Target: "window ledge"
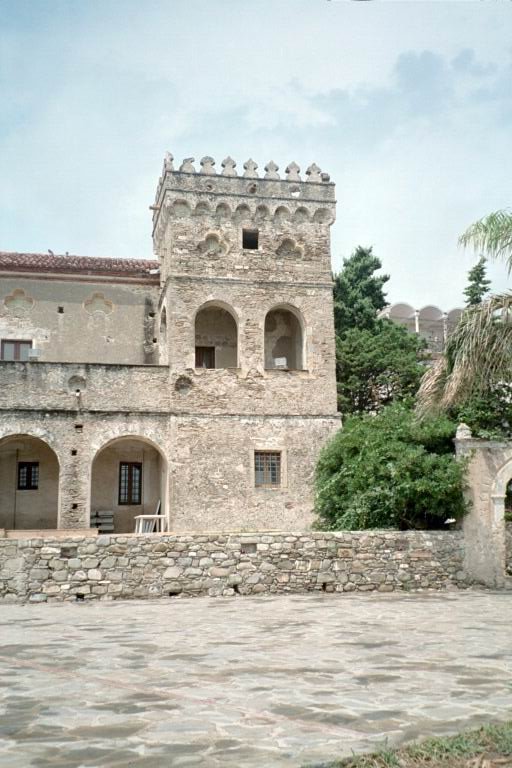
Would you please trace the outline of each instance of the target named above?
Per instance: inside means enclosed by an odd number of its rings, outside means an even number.
[[[195,367],[194,370],[196,372],[209,372],[213,371],[215,372],[224,371],[228,371],[234,373],[239,373],[241,370],[241,368],[237,367],[210,368],[200,367]]]
[[[307,369],[282,368],[265,368],[265,373],[275,373],[279,374],[284,373],[292,374],[303,373],[309,374],[311,372]]]

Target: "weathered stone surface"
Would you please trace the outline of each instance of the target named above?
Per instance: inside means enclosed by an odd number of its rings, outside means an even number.
[[[318,591],[391,591],[407,589],[439,589],[451,586],[466,586],[470,581],[463,570],[464,542],[460,531],[443,532],[389,532],[305,533],[294,535],[284,532],[251,534],[251,543],[257,550],[249,554],[244,551],[248,544],[245,534],[160,535],[132,536],[123,539],[124,558],[117,557],[120,536],[110,536],[91,558],[90,541],[86,538],[61,539],[62,546],[75,546],[77,556],[72,565],[94,563],[94,568],[66,568],[50,569],[46,565],[53,540],[38,539],[28,550],[22,540],[0,540],[0,601],[34,601],[41,593],[50,601],[75,600],[78,593],[88,600],[98,599],[147,598],[172,594],[196,595],[200,594],[221,595],[234,588],[241,594]],[[211,557],[198,557],[198,552],[210,551]]]

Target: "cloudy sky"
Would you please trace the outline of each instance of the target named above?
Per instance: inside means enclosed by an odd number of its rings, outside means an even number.
[[[212,155],[218,163],[229,153],[241,165],[251,155],[261,168],[272,158],[283,169],[293,159],[304,169],[314,160],[337,184],[338,220],[333,230],[333,268],[337,270],[356,245],[372,245],[390,276],[388,300],[405,300],[419,307],[432,302],[447,310],[461,303],[467,272],[476,258],[457,247],[457,238],[467,225],[491,210],[512,206],[512,1],[470,2],[301,0],[0,0],[0,250],[68,252],[92,256],[152,257],[150,206],[166,149],[178,159]],[[497,290],[509,284],[502,266],[489,269]]]

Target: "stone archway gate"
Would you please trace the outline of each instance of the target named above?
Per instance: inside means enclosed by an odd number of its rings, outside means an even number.
[[[505,501],[507,486],[512,477],[512,440],[504,441],[491,441],[472,438],[469,429],[464,425],[459,425],[455,442],[457,456],[468,458],[468,482],[467,495],[470,502],[470,509],[464,519],[463,525],[465,548],[464,569],[467,575],[477,582],[490,587],[507,587],[507,529],[505,519]]]

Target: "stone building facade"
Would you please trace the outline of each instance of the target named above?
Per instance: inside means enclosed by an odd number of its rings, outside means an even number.
[[[288,166],[282,179],[272,161],[259,176],[254,161],[248,161],[239,175],[234,161],[227,157],[218,173],[212,158],[202,158],[199,171],[188,158],[177,170],[168,154],[157,188],[153,211],[153,241],[157,260],[123,260],[0,252],[0,529],[85,529],[103,516],[103,530],[116,533],[133,533],[135,516],[162,513],[171,531],[305,529],[312,520],[312,475],[321,446],[340,425],[336,410],[335,361],[329,228],[335,217],[334,184],[313,164],[303,180],[295,163]]]

